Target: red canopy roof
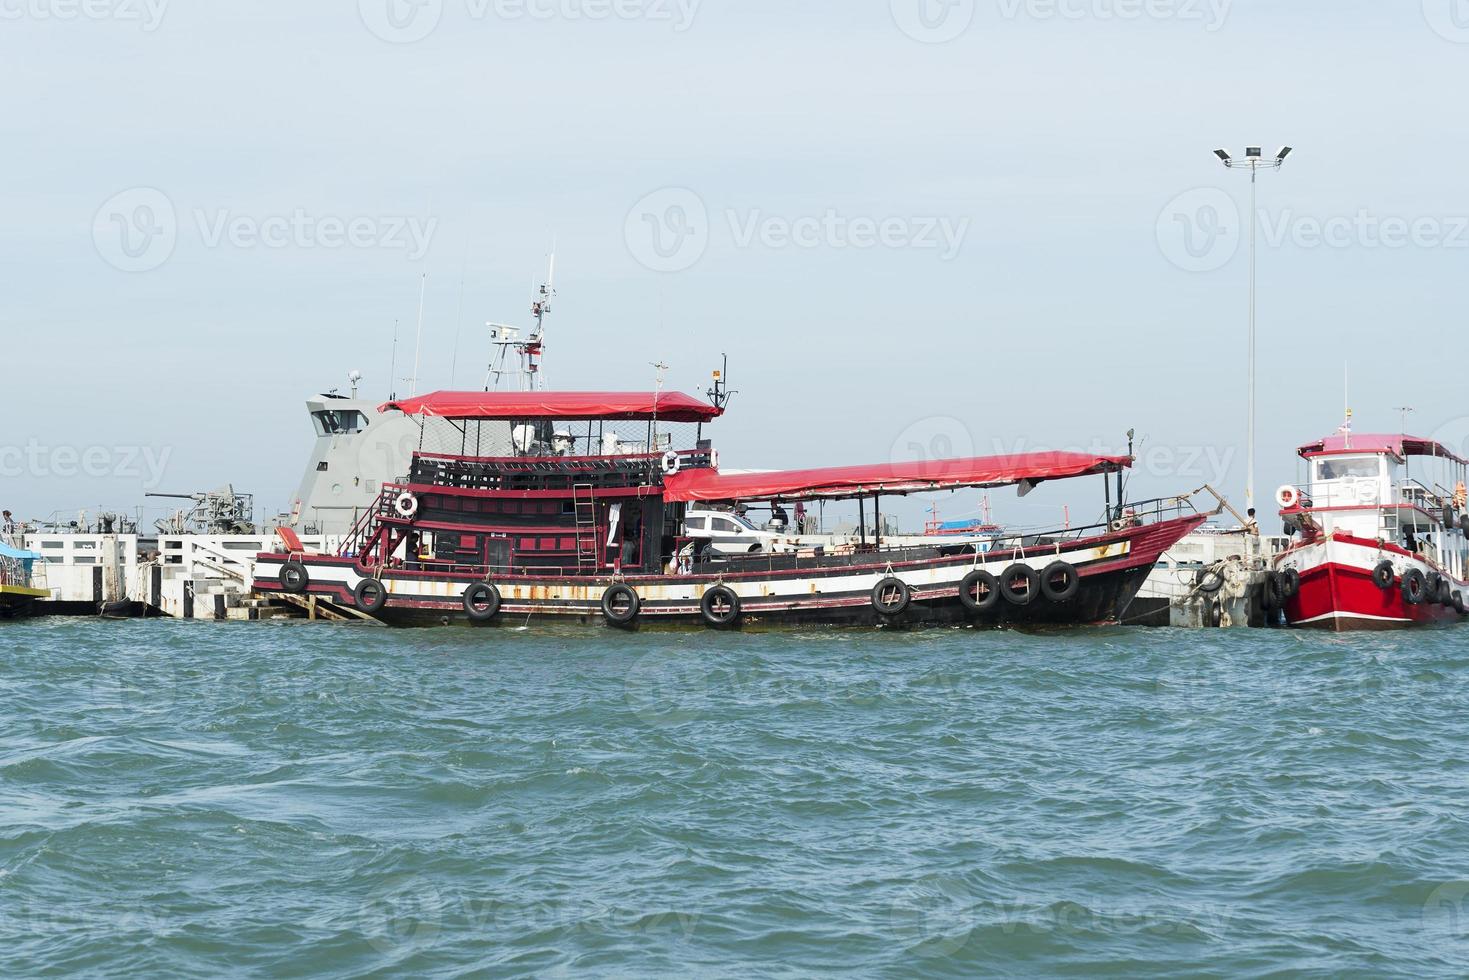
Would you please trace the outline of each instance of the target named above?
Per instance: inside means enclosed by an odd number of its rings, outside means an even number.
[[[1298,454],[1308,459],[1315,456],[1357,453],[1370,454],[1389,453],[1400,458],[1411,456],[1428,456],[1448,459],[1460,463],[1466,462],[1450,450],[1434,440],[1405,435],[1371,434],[1357,434],[1347,435],[1340,433],[1301,447]]]
[[[387,403],[380,407],[381,412],[397,410],[410,415],[420,415],[457,420],[522,420],[555,418],[581,420],[658,420],[675,423],[693,423],[709,421],[721,416],[721,410],[707,403],[678,392],[647,393],[551,392],[438,392],[431,394]]]
[[[878,494],[902,494],[974,487],[991,487],[1069,478],[1116,471],[1131,464],[1131,457],[1059,452],[1047,452],[983,458],[927,461],[756,474],[724,475],[714,470],[685,470],[664,479],[665,499],[674,502],[700,502],[750,500],[797,500],[821,498],[841,499]]]

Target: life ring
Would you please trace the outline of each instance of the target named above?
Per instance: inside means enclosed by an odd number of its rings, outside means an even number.
[[[495,586],[485,581],[469,585],[463,596],[463,604],[467,617],[474,623],[487,623],[493,621],[499,614],[502,602],[502,595]]]
[[[609,587],[604,593],[601,604],[604,617],[612,626],[624,627],[630,625],[638,618],[641,610],[641,602],[635,591],[624,583]]]
[[[1063,561],[1056,561],[1047,567],[1040,575],[1040,584],[1041,592],[1048,601],[1055,603],[1065,602],[1075,597],[1081,589],[1080,576],[1075,567]]]
[[[960,601],[969,611],[981,613],[991,611],[999,604],[1003,597],[1000,590],[998,580],[990,573],[981,569],[977,569],[970,572],[962,581],[959,588]]]
[[[1008,603],[1018,606],[1027,606],[1033,601],[1040,590],[1041,577],[1032,567],[1017,564],[1006,570],[1000,580],[1001,593]]]
[[[283,591],[290,594],[303,594],[308,590],[310,582],[310,576],[304,564],[295,560],[284,563],[279,574],[279,578]]]
[[[1402,577],[1401,592],[1404,602],[1412,607],[1425,602],[1427,587],[1427,581],[1422,571],[1413,567],[1405,572]]]
[[[888,577],[879,582],[872,590],[871,601],[874,608],[879,614],[888,617],[896,617],[906,611],[912,600],[911,588],[901,579],[894,577]]]
[[[410,520],[417,516],[419,509],[419,500],[415,495],[405,490],[394,499],[394,510],[401,518]]]
[[[1282,510],[1295,509],[1301,502],[1301,493],[1299,489],[1285,484],[1277,490],[1276,500]]]
[[[376,578],[368,577],[361,580],[354,590],[354,599],[357,606],[360,610],[371,615],[380,612],[388,604],[389,594],[383,583]]]
[[[671,476],[675,475],[680,471],[682,462],[681,458],[677,452],[670,450],[662,456],[661,466],[663,474],[667,476]]]
[[[706,592],[701,601],[701,612],[706,625],[717,629],[731,626],[738,621],[741,615],[741,604],[739,596],[731,589],[726,586],[718,585]]]
[[[1391,560],[1383,560],[1373,570],[1372,577],[1375,585],[1384,592],[1393,589],[1396,579],[1396,570]]]

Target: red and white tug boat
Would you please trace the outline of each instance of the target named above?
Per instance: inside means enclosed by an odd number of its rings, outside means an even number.
[[[1275,572],[1269,585],[1289,624],[1338,630],[1380,629],[1461,619],[1469,593],[1469,512],[1466,508],[1466,461],[1432,440],[1400,435],[1356,435],[1346,430],[1298,450],[1310,472],[1305,485],[1282,487],[1276,496],[1293,543],[1275,559]]]
[[[1165,551],[1207,519],[1184,498],[1122,505],[1121,474],[1132,458],[1059,452],[775,473],[723,473],[703,427],[724,413],[721,407],[679,393],[559,393],[534,391],[441,393],[384,405],[420,421],[422,437],[408,475],[384,491],[337,555],[308,554],[284,532],[285,549],[257,557],[256,590],[313,596],[397,625],[522,624],[530,619],[601,623],[624,628],[662,624],[724,628],[767,623],[875,624],[966,623],[1090,624],[1118,621]],[[1002,534],[983,543],[949,540],[893,545],[865,531],[857,544],[775,553],[719,554],[686,525],[691,504],[703,509],[752,501],[780,504],[817,500],[870,500],[875,515],[881,496],[1018,485],[1024,493],[1040,482],[1099,475],[1107,491],[1106,516],[1098,526]]]

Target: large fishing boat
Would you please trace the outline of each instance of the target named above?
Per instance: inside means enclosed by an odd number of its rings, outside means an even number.
[[[1403,435],[1352,435],[1349,424],[1335,435],[1299,448],[1308,472],[1305,482],[1280,488],[1276,497],[1292,540],[1290,547],[1275,558],[1275,570],[1267,586],[1276,607],[1283,607],[1288,624],[1340,630],[1377,629],[1460,619],[1465,613],[1469,587],[1468,552],[1469,512],[1466,508],[1466,461],[1435,441]]]
[[[1056,452],[788,472],[725,473],[704,428],[723,414],[725,393],[717,380],[711,403],[679,393],[446,392],[392,402],[379,409],[415,419],[420,442],[405,476],[385,487],[337,554],[309,554],[286,528],[279,551],[258,556],[256,590],[317,597],[398,625],[523,623],[530,619],[597,622],[624,628],[662,623],[726,628],[759,623],[909,624],[947,622],[1085,625],[1117,621],[1164,551],[1207,519],[1185,497],[1123,505],[1121,476],[1132,457]],[[970,540],[893,544],[866,527],[868,501],[878,529],[883,497],[971,488],[1019,487],[1023,495],[1042,482],[1099,475],[1106,492],[1105,519],[1096,526],[1004,535],[980,547]],[[860,500],[864,529],[854,545],[744,554],[722,553],[687,525],[688,512],[757,501],[773,504]]]

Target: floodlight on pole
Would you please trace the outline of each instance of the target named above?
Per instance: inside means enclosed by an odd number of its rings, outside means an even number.
[[[1257,365],[1256,318],[1257,218],[1257,181],[1260,170],[1279,170],[1294,148],[1284,145],[1273,159],[1266,159],[1260,146],[1247,147],[1244,160],[1235,159],[1227,150],[1216,150],[1215,154],[1227,168],[1249,170],[1251,183],[1250,218],[1249,323],[1248,332],[1248,376],[1246,509],[1251,512],[1255,507],[1256,421],[1256,369]]]

